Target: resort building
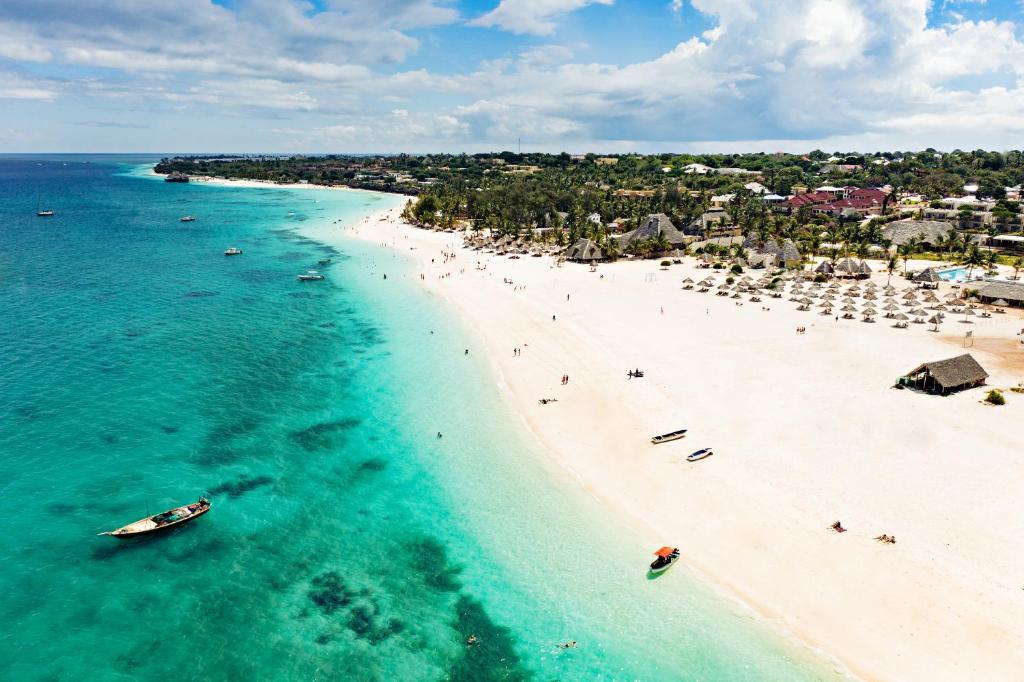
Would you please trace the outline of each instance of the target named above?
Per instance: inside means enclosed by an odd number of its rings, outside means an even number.
[[[939,245],[944,237],[954,230],[954,224],[945,221],[911,220],[907,219],[893,222],[882,228],[882,238],[891,241],[894,246],[904,245],[913,239],[917,239],[921,245],[927,248],[933,248]]]
[[[631,244],[656,238],[659,234],[665,237],[666,241],[674,248],[679,248],[685,243],[685,237],[673,224],[666,214],[659,213],[648,215],[635,230],[626,233],[618,237],[620,244],[624,248]]]
[[[981,301],[988,303],[993,303],[999,305],[1024,306],[1024,283],[1007,281],[988,281],[981,285],[976,294]]]
[[[872,271],[870,267],[864,260],[856,261],[848,257],[832,266],[833,275],[837,277],[846,278],[862,279],[870,277]]]
[[[983,385],[989,375],[970,354],[964,354],[953,358],[923,363],[899,379],[899,385],[942,395]]]
[[[571,261],[584,262],[591,262],[605,259],[603,251],[596,243],[589,239],[583,238],[574,243],[566,252],[566,258]]]

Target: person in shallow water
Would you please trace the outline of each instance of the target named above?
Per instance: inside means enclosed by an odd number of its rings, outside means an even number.
[[[441,432],[439,431],[436,436],[437,439],[441,439],[443,437]]]
[[[475,645],[478,641],[478,638],[474,635],[472,634],[467,637],[466,642],[467,646],[471,646]]]

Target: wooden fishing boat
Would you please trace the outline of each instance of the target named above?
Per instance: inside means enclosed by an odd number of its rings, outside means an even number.
[[[699,450],[698,450],[687,456],[687,461],[693,462],[698,461],[714,454],[712,448],[704,448]]]
[[[679,548],[665,546],[661,548],[654,553],[656,558],[650,565],[650,573],[656,575],[667,571],[681,556]]]
[[[679,430],[655,436],[650,439],[653,444],[659,444],[676,440],[683,438],[687,434],[687,429],[681,429]]]
[[[300,281],[315,281],[324,280],[325,276],[319,273],[315,270],[310,270],[305,274],[301,274],[296,277]]]
[[[192,222],[196,220],[195,216],[187,215],[182,217],[178,220],[181,222]]]
[[[99,533],[99,535],[113,536],[122,539],[165,530],[192,521],[210,510],[211,504],[207,498],[201,498],[196,502],[147,517],[112,531]]]

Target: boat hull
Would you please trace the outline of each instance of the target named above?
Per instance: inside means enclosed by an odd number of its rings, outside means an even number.
[[[670,442],[684,438],[688,430],[682,430],[680,431],[653,437],[651,439],[652,444],[658,444]]]
[[[195,512],[186,517],[165,524],[134,530],[125,530],[136,524],[131,524],[115,531],[104,534],[120,539],[126,539],[163,532],[170,529],[192,521],[202,516],[210,510],[211,505],[207,505],[206,507]]]
[[[691,454],[687,457],[687,461],[692,462],[696,462],[711,456],[714,454],[712,450],[709,450]]]

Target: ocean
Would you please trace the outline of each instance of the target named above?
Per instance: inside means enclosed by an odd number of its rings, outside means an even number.
[[[659,680],[837,680],[832,663],[798,646],[742,606],[718,594],[683,564],[654,581],[645,574],[652,548],[638,542],[628,520],[614,518],[548,459],[503,399],[490,365],[453,311],[418,285],[413,263],[395,252],[355,240],[339,248],[309,237],[312,226],[346,225],[403,199],[374,193],[165,183],[149,174],[154,158],[107,156],[0,156],[0,488],[5,509],[0,537],[0,679],[9,680]],[[204,496],[214,503],[210,514],[165,534],[125,542],[95,534]],[[299,283],[296,274],[320,268],[326,280]],[[52,218],[35,217],[36,204],[56,210]],[[224,257],[229,245],[243,249],[242,256]]]

